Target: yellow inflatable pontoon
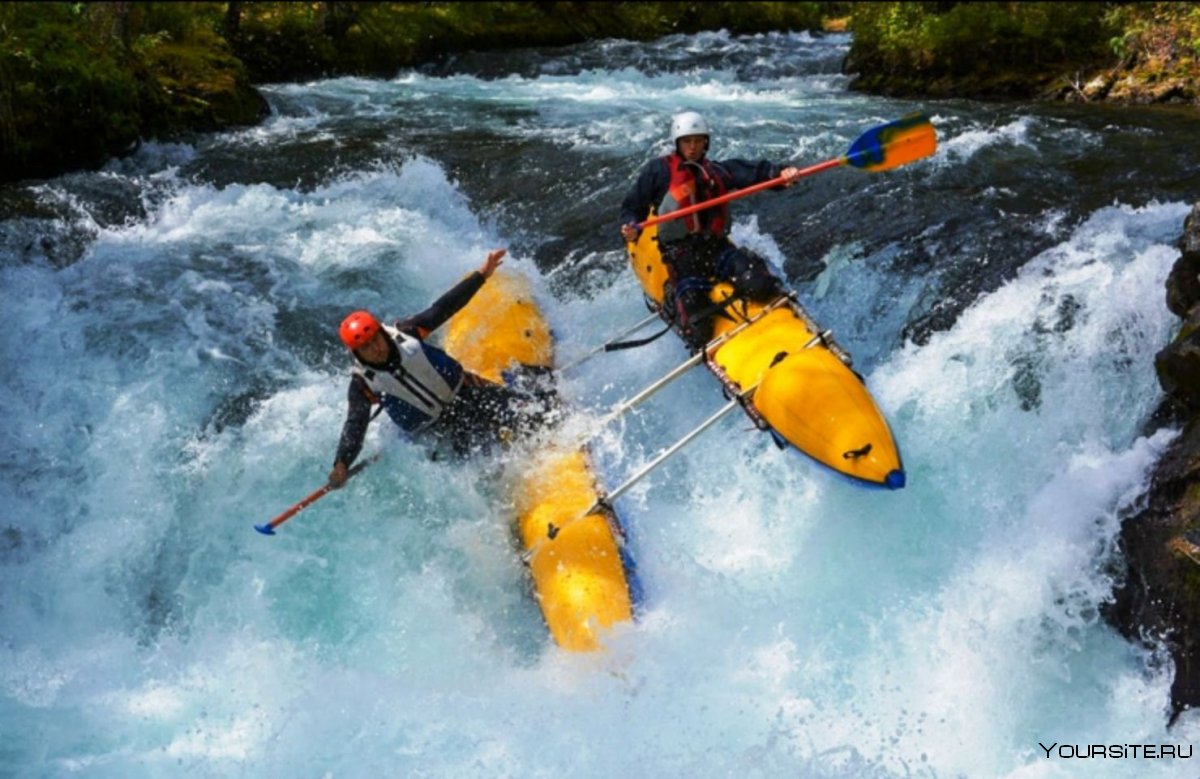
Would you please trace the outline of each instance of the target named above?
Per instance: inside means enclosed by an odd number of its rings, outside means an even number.
[[[730,397],[743,396],[743,408],[761,429],[770,431],[778,444],[789,444],[825,466],[860,483],[892,489],[903,488],[906,478],[900,455],[888,425],[859,375],[852,370],[849,355],[818,327],[793,297],[782,297],[766,305],[733,300],[714,316],[714,337],[707,350],[706,363]],[[667,273],[657,246],[657,226],[649,226],[629,249],[630,261],[649,301],[661,312]],[[725,303],[734,293],[730,283],[716,283],[710,295],[714,303]]]
[[[536,597],[553,639],[566,650],[591,651],[600,648],[604,632],[619,623],[631,621],[641,593],[632,562],[624,548],[623,532],[615,515],[607,507],[598,507],[600,496],[586,451],[551,449],[537,454],[518,478],[516,530],[534,583]],[[498,271],[447,325],[444,347],[470,371],[503,384],[506,372],[517,366],[546,370],[553,368],[553,338],[548,325],[534,299],[528,280],[510,272]]]

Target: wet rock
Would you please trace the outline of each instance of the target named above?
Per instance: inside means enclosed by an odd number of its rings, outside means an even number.
[[[1197,98],[1196,88],[1190,83],[1178,78],[1169,78],[1160,81],[1156,80],[1150,75],[1134,71],[1128,73],[1116,81],[1107,94],[1105,99],[1110,102],[1138,105],[1143,105],[1169,103],[1174,104],[1195,102]]]
[[[1098,75],[1091,79],[1081,90],[1084,97],[1089,101],[1103,100],[1111,89],[1116,79],[1114,75],[1106,72]]]
[[[1171,722],[1183,711],[1200,705],[1200,518],[1200,424],[1193,422],[1165,453],[1156,470],[1145,510],[1123,521],[1119,542],[1124,562],[1121,582],[1105,615],[1123,636],[1153,649],[1165,649],[1174,663],[1175,673],[1171,689]]]
[[[1170,311],[1180,317],[1187,317],[1189,312],[1200,300],[1200,204],[1197,204],[1187,218],[1184,227],[1184,234],[1179,244],[1182,255],[1173,268],[1167,280],[1167,305]]]
[[[1179,244],[1181,255],[1168,277],[1166,299],[1168,308],[1174,313],[1186,319],[1174,340],[1156,355],[1155,368],[1161,385],[1171,398],[1189,410],[1200,411],[1200,216],[1200,205],[1196,205],[1185,222],[1184,234]]]
[[[1168,304],[1174,312],[1186,311],[1186,319],[1176,339],[1156,357],[1156,370],[1170,402],[1182,408],[1183,430],[1156,465],[1144,509],[1123,521],[1118,545],[1122,553],[1113,601],[1105,610],[1105,616],[1120,633],[1131,640],[1168,652],[1176,671],[1171,688],[1171,722],[1185,709],[1200,706],[1200,304],[1200,279],[1200,203],[1189,216],[1180,245],[1183,253],[1168,281]]]
[[[1160,384],[1169,395],[1189,410],[1200,411],[1200,306],[1194,306],[1178,335],[1171,343],[1157,354],[1155,360],[1155,367]]]

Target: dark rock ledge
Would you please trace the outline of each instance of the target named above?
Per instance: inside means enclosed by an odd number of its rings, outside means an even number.
[[[1166,393],[1165,413],[1181,431],[1157,464],[1143,509],[1123,521],[1119,541],[1122,557],[1118,564],[1118,581],[1113,601],[1105,610],[1106,619],[1126,638],[1153,648],[1163,647],[1173,660],[1175,674],[1171,689],[1170,723],[1186,710],[1200,705],[1200,204],[1195,205],[1185,223],[1184,234],[1179,244],[1182,254],[1169,276],[1166,295],[1168,308],[1184,320],[1178,336],[1156,356],[1155,366],[1160,382]]]

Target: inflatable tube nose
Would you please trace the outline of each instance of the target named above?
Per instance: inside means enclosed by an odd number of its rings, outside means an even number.
[[[895,490],[905,487],[906,483],[906,475],[904,470],[900,469],[894,469],[887,474],[884,484],[890,489]]]

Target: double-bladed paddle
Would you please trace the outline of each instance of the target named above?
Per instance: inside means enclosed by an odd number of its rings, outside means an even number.
[[[936,149],[936,133],[928,117],[922,113],[914,113],[895,121],[874,127],[864,132],[853,142],[845,155],[800,170],[797,179],[831,169],[846,166],[874,172],[889,170],[932,155]],[[637,225],[640,229],[685,216],[767,189],[777,187],[785,183],[784,176],[779,177],[728,193],[724,195],[660,215],[654,216]]]

